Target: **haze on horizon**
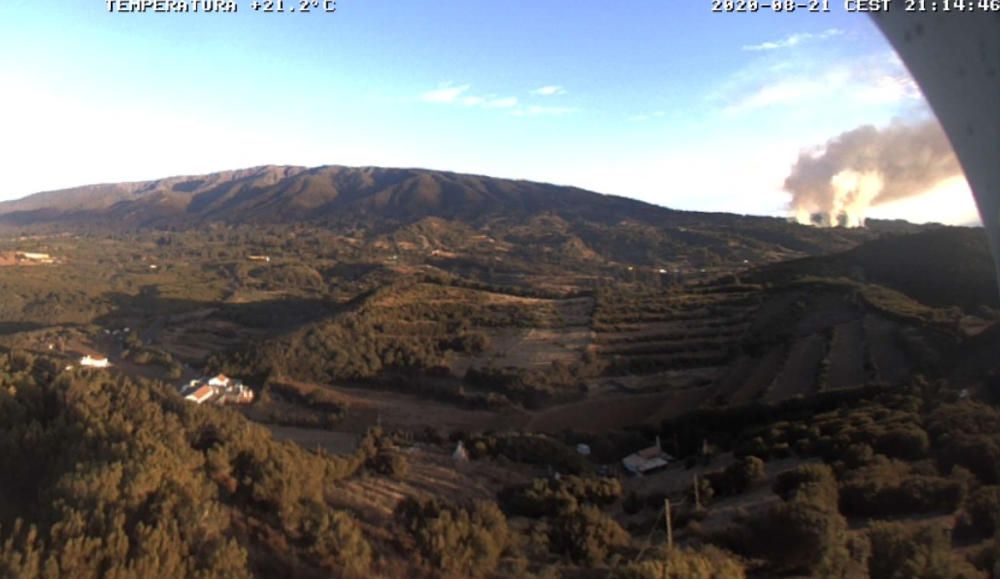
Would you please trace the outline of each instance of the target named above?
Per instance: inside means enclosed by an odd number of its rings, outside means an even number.
[[[56,7],[28,1],[9,1],[0,8],[0,151],[6,166],[0,201],[42,191],[106,182],[138,181],[271,164],[418,167],[572,185],[681,209],[787,216],[791,197],[783,185],[801,155],[865,126],[921,125],[932,116],[902,63],[866,16],[846,13],[725,15],[712,13],[708,2],[664,3],[640,0],[626,9],[568,1],[492,3],[340,0],[335,14],[254,14],[243,1],[237,14],[109,14],[103,1],[94,0]],[[963,224],[979,220],[965,179],[957,175],[935,184],[930,193],[889,201],[868,210],[865,216]]]

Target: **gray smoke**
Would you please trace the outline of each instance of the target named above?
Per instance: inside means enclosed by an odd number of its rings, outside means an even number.
[[[799,223],[812,223],[817,214],[824,225],[862,226],[868,207],[923,194],[944,180],[961,174],[961,168],[946,136],[937,121],[930,120],[910,125],[896,122],[883,129],[868,125],[846,132],[828,141],[823,149],[816,154],[802,152],[783,186],[793,196],[789,206]]]

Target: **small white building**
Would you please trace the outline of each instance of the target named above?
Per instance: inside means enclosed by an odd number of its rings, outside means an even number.
[[[670,455],[663,451],[661,445],[659,436],[657,436],[655,445],[638,451],[622,459],[623,466],[629,471],[635,474],[644,474],[667,466],[674,459]]]
[[[100,368],[106,368],[110,366],[110,363],[106,357],[86,355],[80,359],[80,365],[85,367]]]
[[[48,253],[28,252],[16,252],[16,258],[23,261],[29,261],[39,263],[50,264],[54,262],[54,260]]]
[[[457,461],[464,462],[469,460],[468,452],[467,452],[462,441],[458,441],[458,442],[454,451],[452,454],[452,458]]]
[[[208,380],[208,383],[210,386],[225,387],[229,386],[231,379],[223,374],[218,375]]]

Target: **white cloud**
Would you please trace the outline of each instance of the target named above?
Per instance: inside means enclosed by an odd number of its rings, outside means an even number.
[[[433,103],[449,104],[457,102],[461,96],[471,88],[470,85],[463,85],[459,86],[446,86],[433,90],[425,92],[420,97],[422,101]]]
[[[530,105],[531,106],[520,107],[512,111],[513,116],[541,116],[545,115],[552,116],[556,116],[570,114],[580,112],[581,109],[576,107],[560,106],[552,106]]]
[[[744,45],[741,50],[748,51],[764,51],[795,47],[803,42],[811,40],[823,40],[844,34],[844,31],[836,28],[831,28],[819,33],[797,33],[789,35],[782,39],[774,41],[768,41],[752,45]]]
[[[790,78],[760,87],[753,92],[737,100],[726,107],[724,112],[731,113],[741,113],[778,105],[801,103],[808,99],[820,94],[831,87],[817,80]]]
[[[856,93],[856,97],[860,100],[871,103],[892,103],[921,98],[921,93],[915,81],[908,75],[897,75],[885,74],[872,79],[871,83],[863,87]]]
[[[505,97],[503,98],[493,98],[487,101],[483,104],[488,108],[512,108],[517,106],[519,101],[516,97]]]
[[[471,85],[466,84],[454,86],[445,85],[437,89],[425,92],[420,95],[420,101],[437,104],[460,105],[466,107],[478,107],[494,109],[508,109],[517,107],[519,100],[515,97],[502,97],[495,95],[482,95],[470,94]]]
[[[541,96],[554,96],[559,95],[566,94],[566,90],[562,86],[556,85],[545,85],[530,92],[534,95]]]
[[[522,104],[519,98],[512,96],[499,96],[494,94],[478,95],[471,92],[471,85],[467,84],[453,86],[448,84],[433,90],[425,92],[420,95],[420,100],[427,103],[442,104],[472,108],[492,109],[509,111],[511,115],[524,117],[565,115],[581,111],[578,107],[566,106],[551,106]],[[544,90],[546,95],[563,94],[562,87],[552,86],[546,86],[531,92],[537,94]],[[660,117],[662,112],[652,113]]]
[[[628,120],[634,122],[644,122],[656,118],[660,118],[666,115],[664,111],[653,111],[655,112],[639,114],[628,117]]]
[[[920,102],[921,94],[915,82],[899,61],[883,54],[866,58],[806,66],[783,62],[780,67],[773,64],[764,67],[752,66],[732,78],[724,88],[708,98],[723,102],[722,111],[727,114],[741,114],[765,109],[782,107],[786,111],[827,106],[872,105],[900,106]]]

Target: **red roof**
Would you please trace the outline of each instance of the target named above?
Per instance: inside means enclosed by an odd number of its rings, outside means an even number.
[[[215,390],[210,386],[204,385],[206,386],[202,386],[193,392],[187,395],[186,397],[200,403],[206,400],[215,394]]]

